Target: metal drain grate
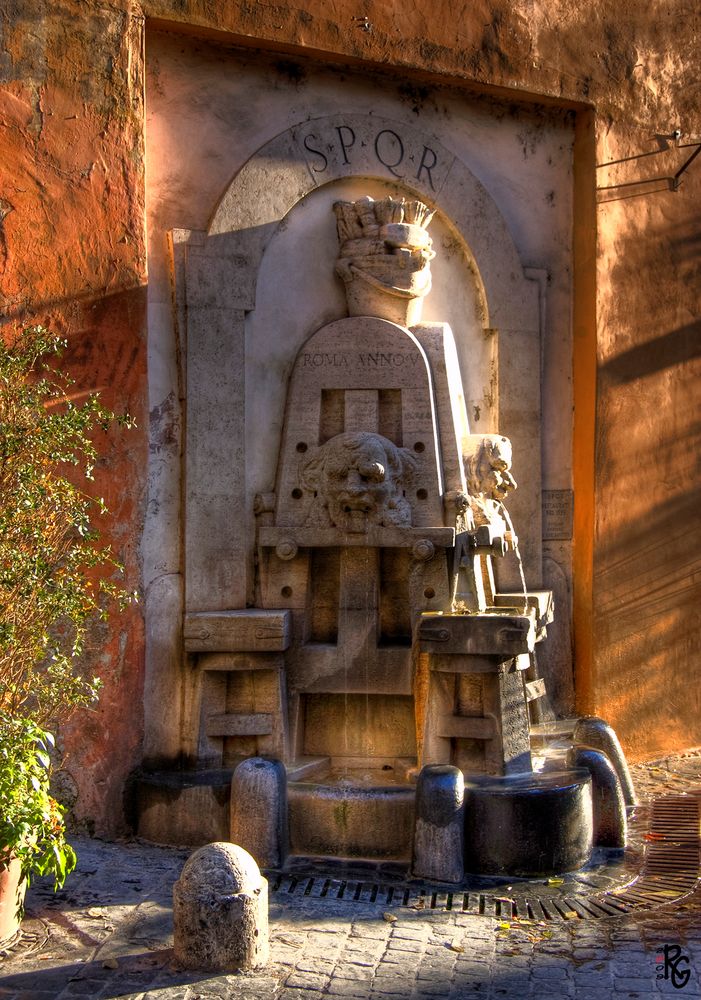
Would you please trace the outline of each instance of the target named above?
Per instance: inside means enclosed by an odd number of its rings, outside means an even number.
[[[518,918],[540,920],[589,919],[626,913],[636,906],[609,894],[547,897],[501,896],[487,893],[464,891],[448,891],[427,886],[388,885],[371,881],[339,880],[314,876],[294,876],[277,874],[271,876],[270,891],[281,896],[302,896],[322,899],[351,901],[363,903],[377,903],[385,907],[408,907],[416,910],[461,912],[504,919]]]
[[[692,892],[698,885],[701,862],[700,847],[701,821],[700,800],[697,795],[680,794],[661,797],[653,800],[643,866],[640,876],[629,886],[615,893],[619,899],[639,908],[668,903],[682,898]]]
[[[379,881],[335,878],[317,874],[268,872],[271,893],[281,897],[289,896],[377,904],[387,907],[408,907],[416,910],[460,912],[504,919],[531,919],[541,921],[586,920],[623,915],[634,910],[649,909],[680,900],[693,891],[699,883],[700,856],[699,852],[700,798],[693,795],[669,795],[653,801],[642,870],[639,876],[624,887],[602,892],[567,894],[548,896],[525,894],[503,895],[457,889],[452,891],[439,887],[400,882],[392,884]]]

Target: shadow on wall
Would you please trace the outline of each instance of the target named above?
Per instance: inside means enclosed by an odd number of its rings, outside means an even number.
[[[684,326],[660,336],[651,341],[641,345],[637,345],[621,353],[602,366],[602,372],[614,383],[629,383],[664,370],[701,358],[701,320],[696,320]]]
[[[599,368],[596,554],[594,573],[594,632],[596,648],[593,708],[611,720],[633,760],[701,744],[701,504],[700,500],[701,410],[701,320],[695,318],[701,262],[698,234],[701,218],[688,218],[689,199],[673,194],[642,209],[646,228],[641,237],[641,214],[631,207],[631,233],[623,239],[617,234],[618,261],[611,274],[611,285],[620,291],[608,312],[606,336],[613,350]],[[626,346],[616,352],[616,338]]]

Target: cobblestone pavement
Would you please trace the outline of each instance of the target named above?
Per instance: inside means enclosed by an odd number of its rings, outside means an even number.
[[[23,939],[0,963],[0,999],[8,1000],[66,1000],[70,998],[125,998],[136,1000],[206,1000],[225,997],[240,1000],[320,1000],[324,998],[399,1000],[406,998],[549,998],[658,1000],[662,997],[701,998],[701,892],[656,910],[590,920],[536,921],[508,920],[454,911],[430,911],[341,900],[273,896],[270,908],[271,961],[264,971],[254,974],[214,975],[181,971],[173,963],[171,893],[188,852],[130,842],[111,844],[81,838],[75,842],[81,862],[65,889],[55,895],[38,880],[29,891]],[[633,768],[640,797],[701,789],[701,750]]]

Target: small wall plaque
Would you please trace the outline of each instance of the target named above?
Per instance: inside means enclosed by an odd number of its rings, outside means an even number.
[[[542,496],[543,514],[543,540],[571,540],[573,533],[573,491],[568,489],[561,489],[557,490],[543,490]]]

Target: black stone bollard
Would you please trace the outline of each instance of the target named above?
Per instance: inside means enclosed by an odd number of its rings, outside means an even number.
[[[452,883],[459,883],[464,875],[464,779],[461,770],[449,765],[428,765],[421,770],[417,785],[412,870],[413,876]]]
[[[593,842],[595,846],[614,848],[625,848],[627,833],[627,822],[625,802],[619,777],[610,760],[603,751],[589,747],[573,746],[568,753],[568,766],[575,768],[585,768],[590,772],[592,779],[593,831]]]
[[[575,726],[573,737],[573,743],[577,746],[586,746],[602,751],[609,759],[619,778],[626,805],[636,805],[637,799],[625,756],[617,736],[612,727],[599,717],[591,716],[585,716],[578,720]]]

